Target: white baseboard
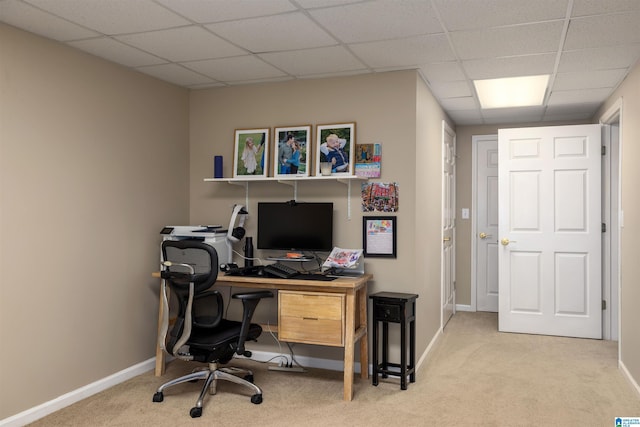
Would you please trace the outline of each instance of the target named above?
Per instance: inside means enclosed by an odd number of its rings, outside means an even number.
[[[155,368],[155,358],[152,358],[87,385],[60,396],[54,399],[37,406],[29,409],[7,418],[0,420],[0,427],[15,427],[22,426],[35,421],[63,408],[111,387]]]
[[[476,311],[472,309],[471,305],[456,304],[456,311],[473,312],[475,312]]]
[[[622,372],[624,377],[626,378],[629,383],[635,390],[638,394],[639,397],[640,395],[640,386],[632,376],[622,361],[619,361],[619,367]]]

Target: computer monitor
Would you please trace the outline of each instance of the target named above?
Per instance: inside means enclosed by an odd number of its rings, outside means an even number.
[[[303,251],[330,251],[333,247],[333,203],[327,202],[320,203],[316,202],[309,203],[291,201],[287,202],[258,202],[258,211],[257,244],[258,249],[272,250]]]

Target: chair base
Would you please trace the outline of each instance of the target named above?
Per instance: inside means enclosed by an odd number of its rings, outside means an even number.
[[[251,389],[254,393],[251,397],[251,402],[255,404],[262,404],[262,390],[253,383],[253,373],[247,370],[230,367],[225,367],[219,368],[217,363],[209,363],[209,369],[199,370],[167,382],[161,385],[157,390],[153,397],[153,402],[162,402],[164,399],[164,390],[172,386],[186,382],[191,382],[201,380],[205,381],[195,406],[189,411],[192,418],[200,417],[202,414],[203,401],[208,389],[211,395],[216,394],[217,390],[217,380],[223,380],[235,383]],[[242,378],[237,375],[244,374]]]

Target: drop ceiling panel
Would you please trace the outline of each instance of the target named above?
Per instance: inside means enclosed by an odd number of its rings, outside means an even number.
[[[510,57],[485,59],[465,60],[462,64],[469,78],[474,80],[479,79],[489,79],[507,77],[513,77],[533,75],[549,74],[553,74],[557,53],[549,53],[547,54],[530,55]]]
[[[430,84],[431,88],[435,96],[441,99],[450,98],[471,97],[473,94],[471,90],[467,81],[463,80],[464,81],[446,82],[435,82]]]
[[[301,13],[291,13],[280,15],[206,25],[207,28],[224,38],[254,53],[311,48],[338,44],[335,40],[306,16]]]
[[[303,77],[313,75],[333,73],[340,73],[357,70],[366,70],[365,66],[345,48],[340,46],[334,46],[314,49],[285,52],[264,53],[259,56],[269,63],[281,69],[294,76],[299,76]]]
[[[253,81],[257,79],[265,79],[277,77],[283,77],[287,75],[256,57],[247,55],[245,56],[208,60],[184,63],[183,65],[188,68],[217,80],[222,81],[234,82],[245,81]]]
[[[557,51],[563,26],[561,21],[487,29],[483,30],[456,32],[451,33],[451,37],[455,49],[461,59],[491,58],[541,53],[548,53]]]
[[[193,26],[115,37],[120,41],[171,61],[185,61],[243,55],[247,52],[229,43],[200,27]]]
[[[551,93],[548,101],[548,105],[571,104],[580,104],[601,102],[612,93],[612,89],[606,88],[602,89],[580,90],[554,91]]]
[[[599,70],[606,69],[625,68],[633,66],[640,56],[640,44],[635,44],[631,45],[615,46],[601,48],[578,50],[564,52],[561,57],[558,69],[559,72],[565,72],[587,70]]]
[[[598,88],[615,88],[626,74],[626,69],[614,69],[612,70],[606,70],[584,71],[564,73],[557,73],[553,87],[553,91],[560,90],[589,89]]]
[[[544,112],[544,107],[540,106],[540,107],[505,108],[501,109],[493,109],[483,110],[482,113],[486,123],[528,123],[540,121],[542,119]]]
[[[147,31],[190,24],[190,22],[165,8],[149,0],[139,0],[133,1],[127,0],[91,1],[83,0],[24,0],[57,16],[62,16],[75,23],[109,35]]]
[[[623,44],[640,43],[640,29],[638,25],[640,21],[640,10],[626,13],[580,18],[573,20],[568,30],[564,48],[567,50],[612,46]]]
[[[454,61],[447,62],[426,64],[419,68],[427,80],[432,81],[440,81],[445,82],[452,81],[465,80],[466,78],[464,73],[458,62]]]
[[[454,31],[475,29],[552,20],[564,18],[567,8],[568,0],[484,0],[480,1],[458,0],[434,0],[448,31]]]
[[[195,72],[176,64],[164,64],[160,65],[155,65],[136,68],[136,70],[173,83],[182,86],[190,86],[199,84],[214,83],[213,80]]]
[[[462,97],[458,98],[449,98],[440,100],[440,103],[445,110],[476,110],[479,114],[478,105],[476,102],[474,97]]]
[[[135,48],[131,47],[111,38],[105,37],[76,41],[68,43],[72,46],[92,54],[129,67],[135,67],[165,63],[166,61]]]
[[[310,15],[329,31],[342,41],[346,43],[353,43],[391,39],[434,33],[441,33],[442,29],[432,8],[430,2],[422,0],[410,0],[396,1],[385,0],[381,1],[367,2],[349,5],[339,8],[329,8],[309,11]]]
[[[171,9],[181,15],[197,23],[211,23],[270,15],[297,10],[295,6],[287,0],[271,0],[267,1],[245,0],[191,0],[187,1],[183,0],[157,0],[155,1]]]
[[[16,0],[6,0],[0,2],[0,14],[1,20],[9,24],[40,35],[46,37],[61,41],[65,41],[98,36],[98,33],[55,16],[40,10],[32,6]]]
[[[481,123],[483,119],[479,111],[480,110],[450,110],[447,112],[451,119],[455,121],[456,124],[461,125],[469,125]]]
[[[454,60],[455,57],[449,46],[447,39],[445,35],[439,34],[384,41],[350,45],[350,49],[362,60],[371,67],[375,68],[399,66],[417,66],[429,62],[441,62]]]
[[[608,0],[604,1],[594,0],[574,0],[573,5],[572,16],[576,17],[580,16],[602,14],[635,10],[640,10],[640,2],[636,0]]]

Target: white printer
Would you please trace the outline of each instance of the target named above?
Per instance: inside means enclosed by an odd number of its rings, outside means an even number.
[[[217,251],[219,264],[227,264],[232,262],[232,252],[231,243],[227,238],[228,230],[220,228],[222,226],[165,226],[160,233],[164,240],[177,240],[194,239],[199,240],[214,247]]]

